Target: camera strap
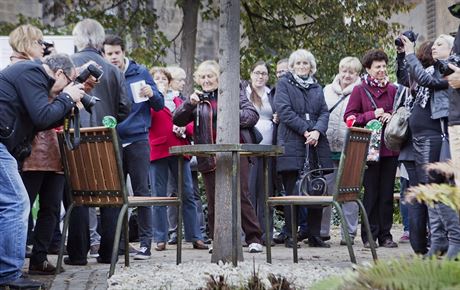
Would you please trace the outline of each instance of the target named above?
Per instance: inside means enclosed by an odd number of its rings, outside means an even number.
[[[63,129],[64,133],[64,139],[68,149],[70,150],[74,150],[75,149],[79,146],[80,142],[80,120],[79,111],[78,107],[74,106],[74,112],[73,116],[70,112],[66,117],[65,116]],[[70,129],[73,122],[74,132],[73,140],[71,140],[70,133]]]

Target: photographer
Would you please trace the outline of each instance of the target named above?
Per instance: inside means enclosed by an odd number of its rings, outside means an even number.
[[[65,55],[50,56],[43,64],[31,61],[22,61],[7,68],[0,72],[0,123],[0,185],[0,233],[0,280],[0,286],[39,288],[41,284],[22,277],[21,272],[24,263],[27,222],[30,207],[28,195],[18,171],[18,163],[30,154],[30,142],[38,131],[56,127],[61,124],[63,119],[80,99],[83,95],[82,85],[72,85],[62,72],[64,67],[73,66],[69,57]],[[57,94],[56,98],[49,103],[48,99],[49,94]],[[51,67],[48,63],[54,60],[59,66]]]
[[[460,68],[452,64],[449,64],[449,67],[455,72],[448,76],[447,79],[450,86],[455,89],[451,93],[449,97],[450,102],[449,113],[449,124],[448,128],[451,154],[451,159],[455,168],[455,184],[460,187],[460,175],[456,173],[459,172],[460,168]],[[460,26],[456,39],[460,40]]]
[[[405,35],[401,36],[404,47],[410,78],[417,83],[414,105],[409,120],[409,127],[412,133],[412,139],[414,147],[416,175],[417,180],[422,184],[439,183],[445,182],[444,178],[438,175],[429,174],[425,169],[425,164],[441,161],[443,139],[447,130],[447,117],[449,113],[449,93],[448,84],[441,74],[443,63],[449,56],[455,40],[449,35],[441,34],[434,42],[431,50],[432,56],[435,61],[434,65],[424,69],[414,54],[414,44]],[[428,208],[428,212],[431,234],[430,238],[431,242],[427,256],[431,257],[447,251],[447,258],[454,259],[460,251],[460,225],[457,213],[444,203],[436,203]]]
[[[449,68],[454,72],[446,77],[449,84],[454,90],[452,90],[449,96],[449,115],[448,130],[450,138],[450,144],[451,158],[455,168],[455,172],[459,172],[460,168],[460,69],[458,65],[448,64]],[[454,42],[454,46],[451,54],[460,55],[460,25],[459,27]],[[455,18],[460,18],[460,2],[459,2],[449,7],[451,13]],[[455,184],[460,187],[460,175],[455,173]]]

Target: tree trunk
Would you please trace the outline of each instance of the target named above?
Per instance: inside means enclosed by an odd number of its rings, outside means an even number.
[[[183,17],[182,34],[181,39],[180,62],[180,67],[184,69],[186,73],[186,76],[192,76],[194,71],[194,66],[196,46],[197,24],[198,14],[200,1],[194,0],[185,0],[182,5]],[[186,82],[183,93],[185,96],[189,96],[193,91],[193,85],[194,81],[192,77],[187,77]]]
[[[240,0],[220,0],[219,43],[219,63],[220,67],[218,112],[217,125],[217,144],[239,144],[239,73],[240,69],[239,54],[240,35],[239,30],[240,26]],[[239,176],[239,157],[232,161],[232,153],[219,153],[217,157],[216,179],[215,214],[215,223],[214,236],[214,246],[211,261],[215,263],[221,260],[225,262],[232,262],[236,267],[237,259],[243,261],[241,242],[241,214],[239,194],[240,189]],[[237,176],[232,184],[232,170],[237,170]],[[232,240],[232,230],[237,235]]]

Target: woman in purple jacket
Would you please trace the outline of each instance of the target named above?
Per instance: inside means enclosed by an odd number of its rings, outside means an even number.
[[[360,126],[365,126],[369,121],[377,119],[384,125],[388,122],[391,116],[393,105],[395,95],[397,91],[396,87],[390,83],[387,74],[387,67],[388,57],[384,51],[376,49],[372,49],[365,54],[362,60],[363,66],[367,72],[362,76],[362,83],[354,88],[344,115],[345,121],[353,115],[355,119],[355,125]],[[369,162],[368,167],[364,174],[364,193],[363,204],[368,215],[372,234],[374,241],[378,241],[380,246],[391,248],[397,247],[390,232],[393,220],[393,193],[397,163],[398,152],[390,151],[385,145],[383,141],[383,129],[382,133],[379,162]],[[369,248],[369,238],[366,233],[362,224],[361,232],[364,247]]]

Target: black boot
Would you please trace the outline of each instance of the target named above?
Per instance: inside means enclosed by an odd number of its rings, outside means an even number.
[[[324,242],[322,238],[318,236],[311,236],[313,237],[309,237],[308,241],[308,245],[311,247],[315,247],[330,248],[330,245]]]

